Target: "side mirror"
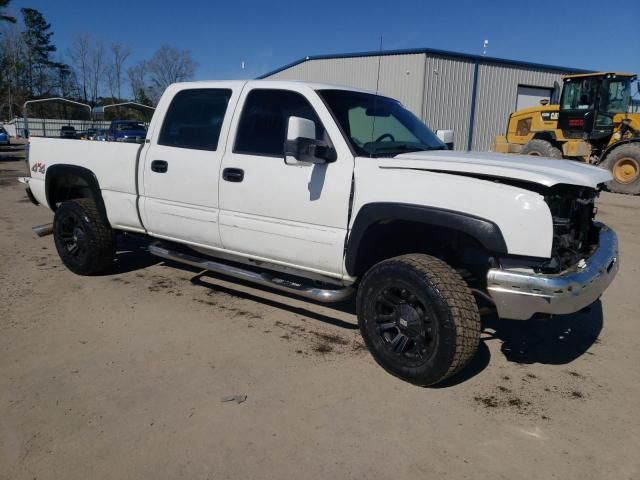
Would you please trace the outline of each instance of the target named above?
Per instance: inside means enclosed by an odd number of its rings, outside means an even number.
[[[437,130],[436,135],[442,142],[446,144],[449,150],[453,150],[454,146],[454,130]]]
[[[336,151],[324,142],[316,139],[316,127],[315,122],[304,118],[292,116],[288,118],[287,131],[287,136],[284,147],[285,163],[288,165],[301,165],[329,163],[335,161],[337,157]]]

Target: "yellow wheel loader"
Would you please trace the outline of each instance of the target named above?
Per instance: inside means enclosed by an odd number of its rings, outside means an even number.
[[[640,113],[631,113],[632,84],[636,79],[636,74],[601,72],[597,73],[570,75],[563,77],[563,88],[558,104],[552,105],[543,100],[539,107],[526,108],[512,113],[509,118],[506,135],[496,137],[494,147],[496,152],[525,154],[556,158],[564,158],[577,160],[600,166],[611,171],[614,179],[607,186],[613,192],[629,194],[640,194]]]

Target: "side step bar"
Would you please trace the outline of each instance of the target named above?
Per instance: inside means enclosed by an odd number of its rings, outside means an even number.
[[[331,303],[343,301],[353,294],[354,289],[350,287],[335,289],[323,289],[286,279],[278,278],[267,272],[256,272],[198,257],[179,252],[169,250],[163,247],[151,244],[148,249],[151,254],[166,259],[189,265],[254,283],[325,303]]]

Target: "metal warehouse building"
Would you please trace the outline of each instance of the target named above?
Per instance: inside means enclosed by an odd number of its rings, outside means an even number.
[[[550,99],[556,81],[561,86],[561,75],[571,73],[586,73],[586,70],[516,61],[430,49],[414,49],[389,51],[315,56],[305,58],[264,75],[259,78],[318,81],[350,86],[371,90],[376,90],[377,69],[380,62],[379,92],[399,100],[425,122],[432,130],[453,129],[456,150],[490,150],[495,135],[504,133],[509,114],[516,109],[537,105],[544,98]]]

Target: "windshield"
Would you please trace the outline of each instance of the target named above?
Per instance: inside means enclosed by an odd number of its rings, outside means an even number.
[[[570,78],[565,80],[564,86],[562,94],[561,105],[561,110],[593,110],[595,107],[595,100],[597,96],[598,88],[601,78],[593,77],[585,78]]]
[[[601,77],[570,78],[565,80],[561,103],[562,110],[591,110],[595,109],[598,93],[600,97],[598,104],[598,108],[601,113],[607,113],[611,114],[627,112],[629,107],[631,84],[631,77],[626,77],[608,76],[605,78]]]
[[[604,79],[600,103],[600,111],[612,114],[619,113],[626,113],[628,110],[630,102],[631,84],[631,79],[615,77],[610,79]]]
[[[341,90],[321,90],[317,93],[322,97],[343,130],[354,151],[360,156],[385,157],[391,157],[402,153],[426,150],[441,150],[447,148],[426,125],[419,120],[414,114],[407,110],[397,101],[390,98],[372,94]]]

